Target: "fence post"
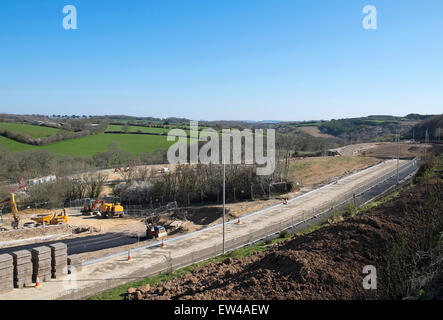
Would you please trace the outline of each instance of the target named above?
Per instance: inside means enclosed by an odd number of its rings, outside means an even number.
[[[253,189],[253,185],[251,182],[251,199],[254,200]]]
[[[172,271],[173,270],[172,261],[171,251],[169,251],[169,257],[170,271]]]

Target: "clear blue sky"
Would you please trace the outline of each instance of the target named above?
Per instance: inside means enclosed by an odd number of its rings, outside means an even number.
[[[297,120],[341,118],[378,114],[405,115],[412,112],[426,114],[443,113],[443,0],[313,0],[176,0],[111,1],[107,0],[19,0],[0,2],[0,112],[52,114],[121,114],[162,117],[176,116],[194,119]],[[369,31],[362,28],[362,8],[368,4],[376,5],[378,12],[378,29]],[[78,30],[62,29],[63,5],[74,4],[78,12]]]

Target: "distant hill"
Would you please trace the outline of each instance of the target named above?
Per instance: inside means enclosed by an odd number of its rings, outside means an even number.
[[[426,130],[428,130],[429,140],[438,140],[440,134],[440,139],[443,140],[443,114],[440,115],[433,116],[419,123],[412,127],[408,133],[407,138],[412,138],[413,136],[417,139],[425,139]]]

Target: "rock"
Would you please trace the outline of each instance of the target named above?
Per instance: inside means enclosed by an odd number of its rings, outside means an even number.
[[[136,291],[136,300],[143,300],[144,296],[143,295],[140,291]]]
[[[129,294],[134,294],[135,293],[137,289],[132,287],[128,289],[127,292]]]
[[[139,288],[137,289],[143,294],[145,294],[150,291],[151,288],[149,284],[146,284],[146,285]]]
[[[223,263],[228,265],[233,263],[233,259],[232,258],[228,258],[224,260]]]
[[[164,292],[164,288],[160,286],[158,288],[157,286],[156,292],[157,294],[162,295]]]

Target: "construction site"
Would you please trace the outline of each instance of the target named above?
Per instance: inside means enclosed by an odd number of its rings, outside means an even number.
[[[152,202],[146,206],[121,204],[121,199],[112,194],[112,186],[128,177],[132,169],[151,170],[153,176],[160,176],[177,170],[175,165],[143,166],[139,168],[135,165],[98,171],[92,174],[102,177],[105,186],[97,199],[76,200],[63,207],[51,209],[37,208],[21,208],[15,193],[25,192],[33,186],[18,185],[8,198],[2,201],[2,216],[2,229],[0,233],[1,299],[82,299],[131,281],[188,265],[246,246],[289,229],[295,231],[313,224],[333,211],[350,203],[360,206],[383,194],[394,186],[409,181],[418,168],[417,158],[432,149],[430,145],[405,143],[400,146],[391,143],[351,145],[338,150],[330,150],[331,155],[323,157],[302,157],[291,160],[289,177],[296,187],[289,191],[277,194],[271,192],[267,195],[244,200],[234,192],[233,199],[226,204],[226,239],[222,242],[222,201],[181,206],[176,202],[160,203],[153,209]],[[82,179],[83,173],[70,178]]]

